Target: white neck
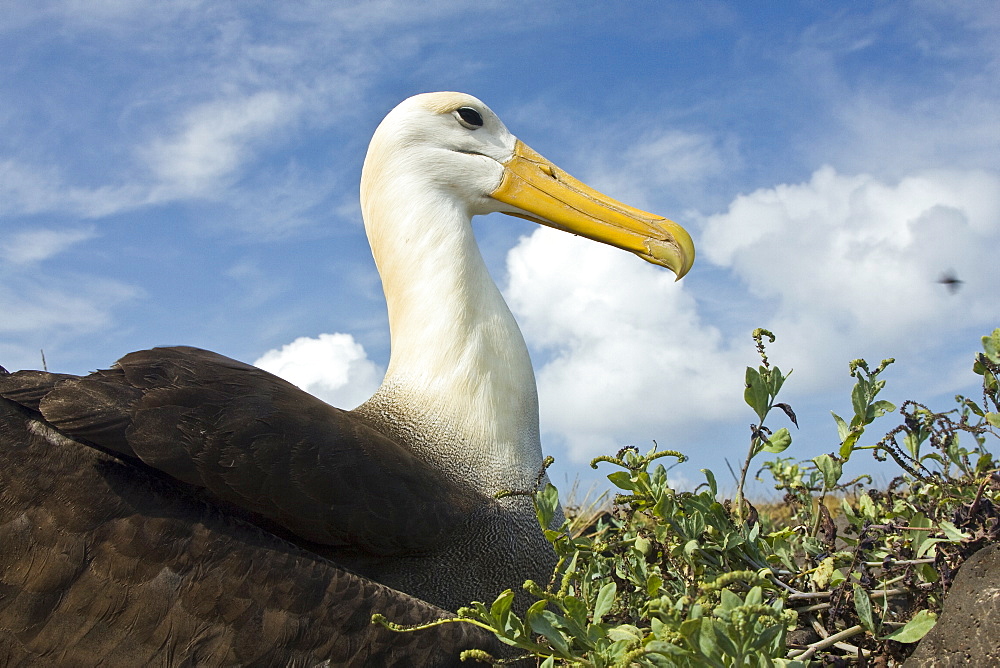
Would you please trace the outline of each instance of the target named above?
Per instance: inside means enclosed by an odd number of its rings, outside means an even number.
[[[521,332],[486,268],[472,232],[469,213],[459,199],[414,180],[403,170],[397,179],[388,168],[362,186],[366,226],[386,297],[391,335],[391,357],[386,377],[379,391],[359,410],[368,414],[380,413],[384,422],[411,423],[399,429],[408,446],[464,479],[480,477],[477,483],[491,492],[501,488],[532,488],[543,461],[539,439],[537,395],[533,371]],[[407,440],[408,431],[419,437]]]

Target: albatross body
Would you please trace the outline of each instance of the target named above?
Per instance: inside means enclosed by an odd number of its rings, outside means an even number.
[[[366,624],[372,612],[396,613],[404,621],[433,618],[475,600],[487,601],[529,578],[547,582],[554,562],[527,495],[496,497],[501,490],[531,492],[544,480],[535,382],[525,343],[475,244],[471,216],[500,211],[624,248],[683,277],[695,256],[688,233],[670,221],[616,202],[573,179],[516,139],[482,101],[460,93],[432,93],[409,98],[388,114],[374,135],[362,173],[361,197],[366,229],[387,299],[392,353],[384,382],[371,398],[352,412],[335,409],[266,372],[207,351],[176,346],[128,354],[109,369],[83,377],[32,371],[0,376],[0,656],[14,663],[42,659],[73,666],[99,655],[111,663],[289,664],[314,662],[448,664],[462,647],[493,647],[492,640],[460,625],[395,636]],[[147,597],[151,612],[139,612]]]

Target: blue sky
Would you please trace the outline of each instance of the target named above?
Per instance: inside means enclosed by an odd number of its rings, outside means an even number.
[[[808,458],[837,446],[830,410],[849,412],[849,360],[895,356],[886,396],[897,403],[910,397],[944,408],[956,392],[975,392],[970,360],[981,336],[1000,324],[1000,41],[1000,17],[993,2],[756,3],[382,2],[6,1],[0,9],[0,342],[0,365],[38,369],[43,351],[50,370],[81,373],[108,365],[129,350],[187,343],[284,370],[296,381],[345,408],[375,389],[389,357],[385,306],[356,203],[360,168],[370,134],[387,111],[413,93],[437,90],[469,91],[490,105],[518,137],[573,174],[610,195],[682,222],[696,239],[699,261],[682,282],[628,254],[495,214],[474,223],[485,257],[524,331],[538,375],[545,450],[557,457],[554,480],[595,477],[585,462],[622,445],[658,443],[693,455],[676,477],[697,482],[705,465],[724,478],[725,461],[742,462],[752,414],[742,402],[742,369],[757,362],[749,333],[760,325],[778,334],[770,356],[782,369],[795,368],[784,395],[801,417],[791,453]],[[950,270],[965,282],[954,295],[936,281]]]

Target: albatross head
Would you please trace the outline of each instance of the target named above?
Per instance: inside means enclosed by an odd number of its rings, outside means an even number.
[[[373,138],[362,176],[362,202],[366,209],[373,203],[370,194],[374,180],[385,178],[388,171],[408,175],[416,188],[449,200],[463,209],[466,217],[500,211],[628,250],[648,261],[671,269],[680,279],[691,269],[695,253],[691,237],[681,226],[664,218],[626,205],[600,193],[567,174],[512,135],[496,115],[481,101],[468,94],[444,92],[416,95],[402,102],[382,121]]]

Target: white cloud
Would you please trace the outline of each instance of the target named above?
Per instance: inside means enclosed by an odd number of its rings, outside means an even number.
[[[848,100],[833,104],[837,118],[843,125],[845,132],[815,138],[804,147],[810,158],[819,161],[835,163],[843,169],[877,170],[896,176],[944,164],[961,168],[994,168],[998,165],[997,148],[1000,144],[1000,124],[993,121],[1000,115],[1000,96],[993,92],[1000,83],[1000,76],[994,81],[971,82],[966,84],[977,89],[974,94],[960,94],[951,89],[948,94],[920,100],[902,102],[886,98],[878,90],[851,95]]]
[[[254,362],[254,366],[273,373],[332,405],[346,409],[354,408],[372,395],[381,382],[384,372],[368,358],[363,346],[348,333],[320,334],[317,338],[301,337],[278,349],[270,350]]]
[[[28,264],[42,261],[54,256],[76,244],[94,237],[96,232],[91,228],[62,230],[42,229],[29,230],[13,234],[6,239],[0,242],[0,257],[13,264]]]
[[[699,247],[703,258],[732,270],[752,294],[776,305],[768,324],[780,337],[775,349],[800,372],[796,382],[819,386],[843,374],[843,363],[863,350],[881,349],[895,353],[928,350],[961,327],[997,325],[996,288],[1000,280],[995,249],[1000,246],[1000,175],[981,171],[940,171],[918,173],[890,185],[868,175],[843,175],[826,166],[813,174],[810,182],[764,189],[735,199],[727,212],[709,217]],[[951,270],[965,283],[954,295],[936,281]]]
[[[614,197],[630,202],[646,200],[649,194],[668,186],[673,190],[690,187],[718,175],[726,169],[732,169],[735,156],[730,148],[723,146],[709,135],[677,130],[661,130],[646,133],[637,140],[632,132],[622,132],[596,157],[592,145],[581,157],[581,161],[593,165],[588,172],[588,181],[601,185],[602,189],[615,193]]]
[[[575,463],[633,442],[643,447],[655,438],[663,448],[677,445],[706,425],[750,417],[741,397],[743,368],[756,362],[747,334],[752,326],[769,326],[779,338],[768,350],[782,369],[796,369],[789,391],[802,396],[847,386],[846,361],[864,355],[875,361],[890,354],[911,360],[936,359],[939,371],[953,362],[939,347],[971,327],[986,331],[997,325],[996,286],[1000,280],[994,250],[1000,246],[1000,174],[978,171],[938,171],[917,173],[890,184],[868,175],[844,175],[824,166],[806,183],[776,186],[736,198],[725,213],[708,217],[698,246],[701,259],[729,269],[750,295],[720,284],[721,276],[703,270],[703,280],[673,283],[673,276],[619,251],[543,228],[523,240],[509,253],[507,299],[541,365],[537,371],[543,431],[549,443],[563,444]],[[941,382],[958,382],[949,371],[933,382],[920,370],[904,372],[903,385],[916,379],[938,384],[905,388],[907,394],[950,392]],[[733,315],[742,331],[725,333],[705,321],[707,308],[719,323]],[[954,295],[937,281],[946,271],[954,271],[964,284]],[[967,351],[949,350],[957,366],[967,368]]]
[[[111,310],[139,296],[142,292],[133,286],[112,280],[80,275],[69,275],[62,277],[8,277],[0,288],[0,313],[5,314],[0,320],[0,334],[27,334],[33,339],[46,335],[68,338],[112,326]]]
[[[706,419],[714,419],[729,413],[742,399],[740,386],[741,368],[726,349],[719,331],[701,321],[694,297],[667,271],[651,266],[622,251],[547,229],[539,229],[512,249],[508,257],[509,284],[504,292],[530,344],[551,357],[537,371],[543,434],[563,442],[574,462],[615,451],[624,444],[656,440],[668,449],[683,431]]]
[[[423,3],[418,7],[406,2],[309,3],[291,9],[279,4],[248,16],[238,4],[188,1],[153,7],[139,0],[74,2],[20,3],[0,30],[45,35],[24,49],[29,62],[45,51],[40,45],[56,40],[49,48],[68,59],[83,58],[87,65],[60,68],[60,95],[38,96],[13,89],[33,102],[0,111],[0,121],[8,130],[0,147],[0,216],[63,212],[91,218],[178,200],[209,197],[235,209],[262,192],[258,183],[238,183],[253,167],[273,172],[279,188],[304,190],[310,171],[295,173],[294,160],[262,155],[267,149],[286,150],[282,131],[298,123],[314,132],[343,131],[353,135],[353,124],[385,109],[383,100],[369,94],[380,70],[412,57],[427,42],[437,41],[433,35],[404,27],[435,25],[454,16],[462,19],[469,11],[445,2]],[[304,224],[302,198],[292,196],[256,209],[269,229],[287,230]],[[80,55],[79,46],[96,40],[114,47]],[[474,15],[503,16],[501,9],[472,10]],[[145,66],[156,76],[136,75]],[[113,90],[100,93],[110,80]]]
[[[314,205],[331,190],[329,174],[324,174],[325,182],[309,179],[293,164],[276,174],[271,174],[266,191],[250,186],[243,191],[226,188],[238,179],[259,148],[297,120],[302,108],[301,99],[295,95],[264,90],[255,94],[205,102],[181,114],[180,129],[134,149],[135,156],[149,167],[150,174],[144,177],[129,176],[127,181],[94,186],[72,185],[57,165],[39,167],[14,159],[0,160],[0,215],[29,215],[54,212],[74,214],[86,218],[98,218],[153,204],[188,198],[212,196],[225,200],[243,215],[251,208],[257,230],[287,229],[296,225],[303,210]]]
[[[20,215],[53,212],[64,212],[78,215],[85,218],[96,218],[139,206],[148,201],[148,189],[138,185],[106,185],[93,188],[70,186],[66,184],[59,170],[53,167],[39,169],[15,160],[1,160],[0,165],[0,215]]]
[[[141,152],[161,184],[162,191],[156,198],[171,198],[179,196],[197,196],[209,193],[238,173],[251,155],[254,144],[263,140],[295,118],[301,102],[294,96],[274,91],[263,91],[251,95],[215,100],[200,105],[186,113],[181,129],[173,136],[157,139]]]

